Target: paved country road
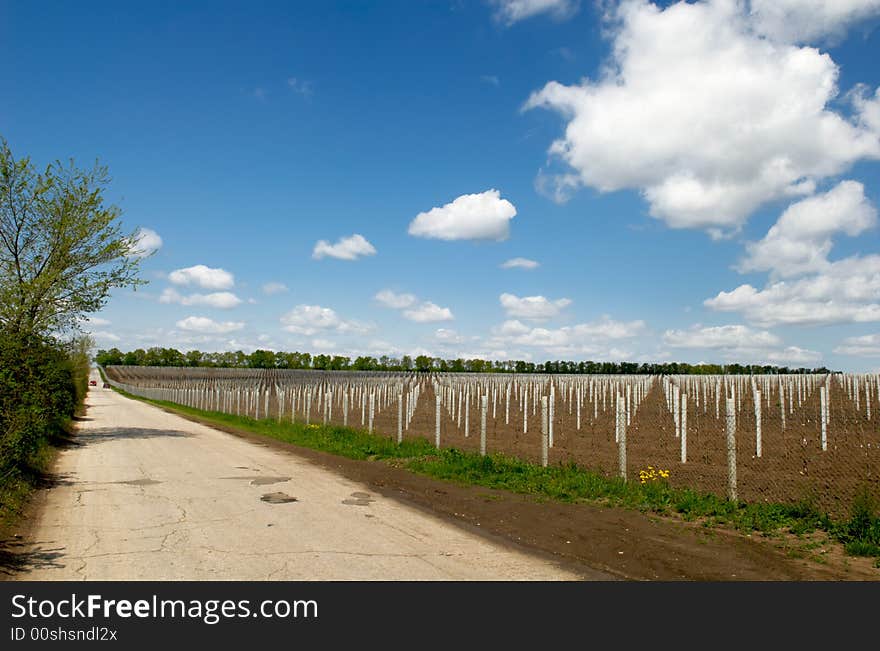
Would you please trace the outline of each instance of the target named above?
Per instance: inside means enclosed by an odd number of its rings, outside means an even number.
[[[29,533],[25,567],[15,578],[28,580],[566,580],[614,578],[598,571],[578,570],[469,531],[393,499],[372,493],[365,487],[292,454],[243,439],[182,418],[100,387],[90,387],[85,420],[79,423],[76,445],[62,451],[55,468],[60,482],[40,497],[41,505]]]

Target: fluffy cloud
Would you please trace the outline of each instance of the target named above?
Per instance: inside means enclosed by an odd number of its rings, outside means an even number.
[[[140,228],[135,235],[128,252],[128,256],[143,258],[155,253],[163,244],[161,237],[153,230],[146,228]]]
[[[756,32],[779,41],[807,43],[825,37],[840,37],[851,24],[880,12],[880,0],[750,0],[750,18]]]
[[[604,192],[637,188],[650,204],[650,214],[674,228],[704,228],[716,236],[738,229],[753,211],[768,201],[813,193],[816,181],[839,174],[859,159],[880,157],[880,138],[872,118],[876,99],[866,99],[864,93],[851,99],[857,114],[850,120],[828,107],[837,97],[838,67],[828,54],[757,35],[743,4],[728,0],[674,4],[663,9],[642,0],[628,0],[614,10],[610,28],[613,39],[612,60],[599,78],[568,86],[552,81],[530,96],[524,109],[540,107],[558,112],[568,121],[564,136],[553,143],[549,154],[566,165],[568,171],[539,178],[560,200],[582,185]]]
[[[420,323],[436,322],[454,320],[453,314],[449,308],[439,306],[429,301],[426,301],[415,307],[403,311],[403,316],[408,320]]]
[[[267,295],[273,295],[286,292],[288,291],[288,287],[284,284],[279,282],[270,282],[263,285],[262,288],[263,293]]]
[[[596,321],[553,329],[529,326],[518,320],[509,320],[494,329],[488,343],[490,347],[503,348],[511,345],[516,346],[537,347],[554,354],[565,355],[588,354],[610,359],[621,359],[633,356],[631,352],[608,346],[608,342],[636,337],[645,331],[645,323],[640,320],[628,322],[615,321],[606,316]]]
[[[782,342],[779,337],[767,331],[757,331],[743,325],[733,325],[706,327],[697,325],[687,330],[667,330],[663,336],[663,343],[673,348],[706,349],[721,352],[727,360],[743,363],[804,364],[819,361],[822,357],[821,353],[793,346],[779,348]]]
[[[579,0],[489,0],[495,9],[494,15],[495,19],[509,26],[519,21],[541,14],[549,14],[559,20],[565,19],[576,13],[579,7]]]
[[[326,332],[333,331],[344,334],[351,333],[363,333],[369,331],[369,327],[356,321],[343,320],[333,309],[315,305],[300,304],[285,314],[280,319],[284,330],[293,333],[311,336],[319,332]]]
[[[764,347],[780,345],[781,341],[777,336],[767,331],[755,331],[743,325],[725,325],[727,326],[705,327],[695,326],[688,330],[667,330],[663,336],[663,341],[666,345],[677,348],[693,348],[706,349]]]
[[[772,364],[808,364],[817,362],[822,360],[823,355],[819,352],[801,348],[796,346],[790,346],[780,350],[774,350],[768,351],[765,355],[766,361]]]
[[[407,293],[398,294],[389,289],[385,289],[375,295],[375,300],[384,306],[394,309],[402,310],[402,315],[408,320],[420,323],[427,323],[453,320],[454,316],[449,308],[439,306],[429,301],[424,301],[418,304],[418,300],[415,295]]]
[[[445,328],[438,328],[434,334],[434,340],[438,343],[444,345],[453,345],[462,343],[466,340],[454,330]]]
[[[839,231],[854,237],[877,224],[877,212],[864,195],[863,184],[853,181],[843,181],[830,191],[797,202],[789,206],[762,240],[747,244],[747,257],[742,260],[738,268],[741,272],[758,271],[770,271],[774,276],[787,277],[826,270],[832,264],[826,259],[832,247],[831,235]]]
[[[342,238],[332,245],[325,240],[321,240],[316,243],[313,252],[313,259],[321,259],[325,257],[330,257],[343,260],[355,260],[360,257],[372,255],[376,254],[376,248],[360,234],[354,234],[350,236]]]
[[[97,326],[99,327],[109,325],[111,324],[111,321],[100,317],[92,316],[85,316],[77,321],[78,325],[84,328],[92,326]]]
[[[417,299],[414,295],[406,293],[398,294],[389,289],[385,289],[377,293],[374,298],[378,302],[384,306],[395,309],[401,309],[409,307],[415,304]]]
[[[880,356],[880,333],[851,337],[844,339],[842,343],[834,349],[834,353],[859,356]]]
[[[508,316],[528,319],[539,320],[549,319],[555,317],[566,307],[573,302],[567,298],[551,300],[543,296],[532,296],[520,297],[507,293],[502,293],[499,298],[501,304]]]
[[[206,317],[191,316],[176,322],[177,327],[186,331],[207,334],[223,334],[240,330],[246,325],[242,322],[234,322],[230,321],[222,322],[218,322]]]
[[[90,333],[92,337],[99,341],[117,342],[122,339],[116,334],[112,332],[106,331],[95,331]]]
[[[445,240],[488,240],[503,241],[509,237],[509,222],[517,213],[515,206],[505,199],[501,199],[499,190],[492,189],[482,193],[461,195],[450,203],[418,214],[409,225],[408,233],[412,236]]]
[[[196,286],[204,289],[217,290],[228,289],[234,287],[234,278],[232,274],[220,268],[213,268],[200,264],[187,268],[179,269],[171,272],[168,277],[169,281],[174,284],[184,286]]]
[[[195,293],[187,295],[183,295],[172,288],[166,288],[159,298],[159,302],[169,304],[174,303],[189,306],[204,306],[222,309],[231,309],[242,303],[241,299],[231,292],[214,292],[206,294]]]
[[[880,254],[861,257],[855,256],[828,264],[822,273],[793,280],[770,283],[764,290],[759,290],[749,284],[744,284],[728,292],[723,291],[713,298],[703,301],[706,306],[719,311],[740,312],[751,322],[764,326],[783,324],[814,325],[853,322],[867,322],[880,321]]]
[[[516,257],[508,260],[501,264],[500,267],[506,269],[517,268],[529,270],[537,268],[541,264],[536,261],[529,259],[520,257]]]

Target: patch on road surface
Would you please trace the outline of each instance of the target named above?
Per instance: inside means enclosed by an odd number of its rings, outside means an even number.
[[[112,482],[116,484],[121,484],[137,486],[144,486],[158,484],[163,483],[159,481],[146,478],[140,478],[142,479]]]
[[[292,477],[259,477],[255,478],[251,481],[251,485],[259,486],[285,482],[290,480]]]
[[[282,492],[277,492],[271,493],[264,494],[261,498],[262,501],[272,504],[280,504],[294,502],[298,501],[297,498],[288,495]]]
[[[350,498],[341,501],[342,503],[347,505],[368,506],[370,503],[375,501],[369,493],[361,492],[353,492]]]
[[[253,476],[235,476],[231,477],[223,477],[220,479],[233,480],[250,480],[250,485],[260,486],[289,481],[292,478],[287,476],[283,477]]]

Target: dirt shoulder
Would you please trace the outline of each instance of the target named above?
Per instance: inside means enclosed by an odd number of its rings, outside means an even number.
[[[736,532],[625,509],[537,500],[530,496],[436,480],[384,462],[352,460],[278,441],[231,427],[222,426],[160,406],[164,410],[275,449],[286,450],[355,481],[363,482],[387,497],[394,498],[492,538],[501,538],[569,563],[582,564],[631,580],[747,581],[751,580],[798,581],[880,580],[880,570],[874,568],[872,559],[845,556],[837,543],[826,542],[823,535],[805,539],[787,535],[770,538]]]

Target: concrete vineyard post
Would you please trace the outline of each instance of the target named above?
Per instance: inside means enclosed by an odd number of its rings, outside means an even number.
[[[375,404],[375,393],[371,390],[369,401],[369,415],[368,432],[372,433],[373,429],[373,425]]]
[[[348,390],[346,390],[343,395],[343,426],[348,427]]]
[[[820,388],[820,411],[821,433],[821,446],[823,451],[827,451],[827,401],[826,394],[827,390],[824,386]]]
[[[779,385],[780,412],[781,414],[781,427],[784,432],[786,426],[785,409],[785,397],[784,386],[781,379]]]
[[[310,422],[311,395],[311,390],[308,390],[306,394],[306,404],[305,423],[308,425]]]
[[[623,396],[617,395],[617,405],[616,409],[618,426],[618,453],[619,473],[622,479],[626,482],[627,476],[626,439],[626,423],[625,400]]]
[[[760,458],[762,455],[762,424],[761,411],[762,407],[761,402],[761,391],[755,391],[755,409],[756,431],[756,456]]]
[[[482,403],[481,408],[481,423],[480,446],[480,454],[485,457],[486,453],[487,420],[488,402],[488,396],[484,395],[481,399]]]
[[[681,425],[680,416],[680,402],[679,387],[675,385],[672,392],[674,426],[676,439],[680,436]]]
[[[398,444],[402,442],[403,422],[403,398],[402,394],[398,393],[398,397],[397,401],[398,407],[397,435],[397,440]]]
[[[626,387],[626,423],[628,427],[631,423],[631,397],[632,393],[631,389],[631,385],[627,384]]]
[[[553,447],[554,439],[554,429],[553,424],[555,413],[555,390],[553,385],[551,384],[549,397],[548,428],[548,444],[551,449]]]
[[[619,401],[620,397],[618,394],[615,399],[614,409],[615,417],[615,443],[619,444],[620,438],[620,418]]]
[[[438,450],[440,448],[441,416],[441,398],[439,392],[436,396],[435,425],[435,446]]]
[[[681,436],[680,440],[681,448],[681,463],[686,463],[687,457],[687,394],[681,394]]]
[[[736,406],[735,399],[731,398],[726,398],[726,443],[728,474],[728,499],[731,501],[737,501],[736,448],[735,442],[736,420],[735,408]]]
[[[542,395],[541,400],[542,415],[541,424],[541,459],[542,467],[547,467],[549,460],[549,445],[548,422],[548,398]]]

